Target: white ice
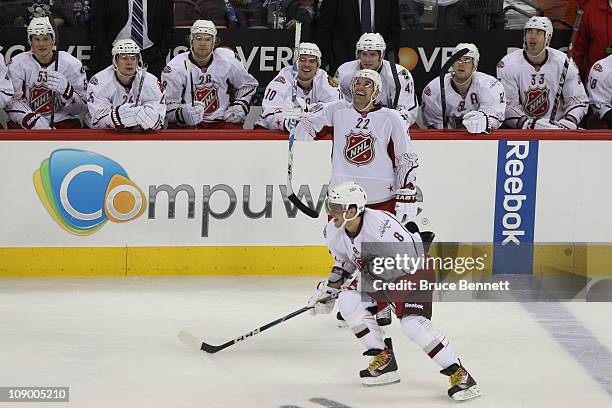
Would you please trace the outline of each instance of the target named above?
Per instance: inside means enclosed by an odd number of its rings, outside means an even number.
[[[391,329],[402,380],[399,384],[370,388],[360,385],[357,372],[369,362],[349,329],[337,329],[334,315],[312,316],[306,313],[213,355],[190,349],[177,340],[177,333],[183,329],[214,345],[222,343],[304,306],[316,280],[312,278],[264,278],[260,277],[212,278],[170,278],[47,279],[0,280],[0,386],[70,386],[70,403],[7,403],[0,406],[39,407],[63,406],[78,407],[295,407],[308,408],[323,407],[310,399],[323,398],[342,404],[336,407],[449,407],[458,404],[446,396],[447,378],[438,373],[439,367],[402,335],[396,319]],[[463,363],[479,383],[484,396],[463,404],[470,407],[577,407],[602,408],[612,406],[612,396],[574,356],[569,354],[524,307],[516,303],[435,303],[433,321],[452,342]],[[564,303],[564,307],[608,349],[612,351],[612,315],[608,303]],[[599,374],[612,380],[611,371]]]

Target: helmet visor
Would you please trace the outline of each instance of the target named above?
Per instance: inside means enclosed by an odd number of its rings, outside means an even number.
[[[344,207],[342,204],[336,203],[330,203],[328,199],[325,202],[325,206],[327,214],[331,216],[335,216],[342,215],[344,212]]]

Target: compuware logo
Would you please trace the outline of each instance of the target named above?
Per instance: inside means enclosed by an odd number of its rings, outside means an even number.
[[[140,188],[130,180],[126,171],[117,162],[98,154],[78,149],[60,149],[53,152],[34,173],[34,185],[41,202],[56,222],[68,232],[79,236],[91,235],[103,227],[107,220],[115,222],[125,222],[137,218],[144,212],[146,205],[146,197]]]

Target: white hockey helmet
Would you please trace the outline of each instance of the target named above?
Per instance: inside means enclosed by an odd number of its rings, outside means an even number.
[[[140,57],[140,52],[141,52],[140,48],[136,43],[136,42],[130,39],[121,39],[114,42],[112,49],[112,54],[113,58],[120,54],[136,54]]]
[[[215,25],[212,21],[208,20],[195,20],[190,29],[190,44],[196,34],[207,34],[213,36],[213,43],[216,38],[217,34],[217,30]]]
[[[311,55],[317,57],[317,59],[320,66],[321,63],[321,59],[322,55],[320,50],[318,46],[316,44],[308,42],[302,42],[301,44],[300,42],[298,54],[299,56],[306,55]]]
[[[546,39],[545,46],[549,46],[553,35],[553,26],[551,21],[548,17],[540,16],[533,16],[525,24],[524,31],[524,35],[527,29],[537,29],[541,30],[545,32]]]
[[[335,213],[341,211],[344,213],[349,210],[350,206],[356,206],[357,210],[356,216],[346,221],[349,221],[355,218],[364,211],[367,200],[367,194],[361,186],[354,182],[345,182],[340,184],[328,191],[326,203],[326,208],[328,213],[333,212]]]
[[[474,70],[476,70],[478,65],[480,56],[478,48],[472,43],[460,43],[454,48],[453,53],[454,54],[461,50],[462,49],[467,48],[469,51],[464,56],[469,57],[473,58],[474,64]]]
[[[379,73],[373,70],[369,69],[361,69],[356,72],[353,76],[351,82],[351,92],[352,92],[357,79],[360,78],[366,78],[372,80],[374,87],[374,92],[380,92],[382,85],[382,81],[381,77]]]
[[[359,39],[356,45],[356,57],[358,60],[360,51],[380,51],[381,59],[384,58],[386,48],[386,44],[381,34],[377,33],[363,33]]]
[[[34,17],[30,22],[27,28],[27,34],[28,42],[31,46],[31,37],[34,35],[51,35],[55,41],[55,33],[50,21],[48,17]]]

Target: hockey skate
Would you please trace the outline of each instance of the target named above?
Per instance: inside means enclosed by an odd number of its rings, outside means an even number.
[[[391,339],[387,338],[384,343],[388,346],[384,350],[376,349],[372,349],[364,352],[364,355],[373,357],[369,364],[368,368],[360,371],[360,376],[362,384],[369,386],[385,385],[399,382],[400,380],[397,362],[393,353]]]
[[[448,390],[448,395],[455,400],[459,401],[468,400],[480,396],[481,394],[476,382],[463,366],[456,363],[439,372],[449,377],[449,379],[451,386]]]

